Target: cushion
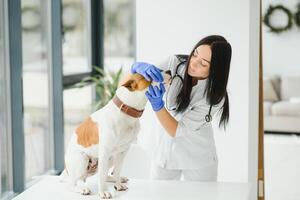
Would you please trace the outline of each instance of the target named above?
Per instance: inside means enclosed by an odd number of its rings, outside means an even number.
[[[300,103],[300,97],[291,97],[290,100],[291,103]]]
[[[300,116],[300,102],[298,103],[292,103],[289,101],[280,101],[273,104],[271,109],[272,115],[281,116]]]
[[[300,97],[300,92],[299,88],[300,84],[300,76],[282,76],[281,81],[281,98],[284,100],[290,100],[290,98],[295,97]]]
[[[281,87],[281,80],[279,75],[271,75],[270,77],[271,81],[276,93],[277,93],[278,98],[281,99],[281,95],[280,91]]]
[[[267,77],[265,77],[263,81],[263,93],[264,101],[272,101],[270,102],[278,101],[279,99],[274,87],[271,81],[271,78]]]

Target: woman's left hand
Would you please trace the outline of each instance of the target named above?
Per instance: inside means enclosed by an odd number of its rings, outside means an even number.
[[[154,111],[157,112],[163,108],[164,106],[163,96],[165,92],[165,88],[162,82],[161,84],[160,82],[159,87],[154,85],[154,88],[151,84],[149,87],[149,89],[145,94],[150,102]]]

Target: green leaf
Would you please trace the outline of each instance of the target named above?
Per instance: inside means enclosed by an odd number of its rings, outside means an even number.
[[[94,70],[98,72],[98,73],[84,78],[78,83],[70,87],[75,88],[80,88],[93,84],[95,85],[95,90],[96,94],[100,97],[99,101],[94,105],[94,109],[99,109],[106,105],[113,97],[115,95],[123,70],[121,66],[117,72],[108,72],[97,66],[93,66]]]

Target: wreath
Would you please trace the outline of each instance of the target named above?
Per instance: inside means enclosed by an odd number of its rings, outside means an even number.
[[[291,11],[289,10],[285,7],[281,5],[274,6],[270,5],[264,17],[264,19],[263,21],[266,26],[269,27],[270,31],[276,33],[280,33],[288,30],[291,29],[292,25],[292,19],[293,17]],[[288,19],[287,24],[284,26],[282,26],[276,27],[271,24],[270,23],[270,18],[274,11],[275,11],[278,10],[282,11],[287,15]]]
[[[294,16],[294,19],[297,26],[300,27],[300,2],[297,6],[298,10],[297,8],[297,11]]]

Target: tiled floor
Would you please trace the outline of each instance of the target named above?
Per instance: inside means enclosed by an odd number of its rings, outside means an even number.
[[[295,135],[291,135],[265,134],[264,140],[265,154],[265,190],[266,200],[300,200],[300,140],[300,136]]]

